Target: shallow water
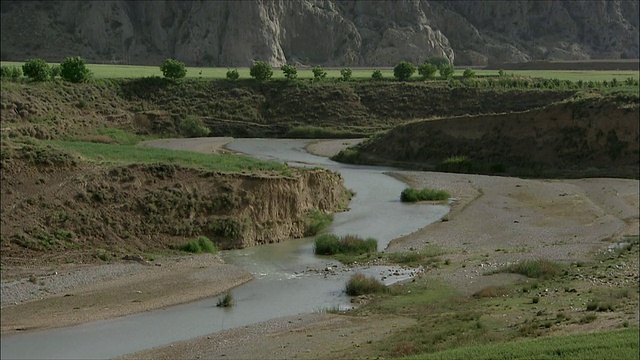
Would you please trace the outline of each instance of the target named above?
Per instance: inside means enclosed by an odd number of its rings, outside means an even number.
[[[93,359],[112,358],[137,351],[232,328],[289,315],[350,307],[349,299],[344,292],[344,284],[355,271],[381,278],[387,284],[410,277],[411,272],[402,272],[397,276],[390,276],[391,268],[380,266],[353,269],[344,267],[332,260],[313,255],[313,238],[305,238],[239,250],[223,251],[222,255],[227,262],[239,265],[254,274],[255,280],[232,290],[236,305],[226,309],[216,307],[217,298],[209,299],[150,312],[66,328],[1,336],[1,359]],[[404,204],[399,201],[400,193],[407,185],[385,174],[386,168],[344,165],[306,153],[303,149],[310,140],[236,139],[226,147],[263,159],[282,161],[292,165],[321,167],[340,172],[345,180],[345,185],[356,193],[347,212],[336,214],[334,221],[328,231],[337,235],[354,234],[378,239],[380,250],[384,249],[391,240],[419,229],[439,219],[448,212],[448,207],[419,204]]]

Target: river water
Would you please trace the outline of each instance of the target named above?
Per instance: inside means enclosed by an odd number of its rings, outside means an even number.
[[[338,308],[348,309],[351,305],[344,291],[344,286],[349,277],[356,272],[378,277],[388,284],[410,277],[411,271],[401,271],[396,275],[391,275],[398,269],[382,266],[347,268],[327,258],[314,256],[313,251],[313,238],[304,238],[239,250],[232,250],[220,252],[226,261],[237,265],[251,272],[256,278],[232,291],[236,305],[226,309],[216,307],[217,298],[203,300],[170,308],[65,328],[1,336],[1,359],[100,359],[111,358],[150,348],[279,317]],[[328,231],[337,235],[356,234],[362,237],[377,238],[379,250],[384,250],[391,240],[415,231],[439,219],[449,211],[447,206],[419,204],[404,204],[399,201],[399,195],[407,185],[383,173],[392,169],[341,164],[307,153],[304,148],[310,140],[236,139],[226,147],[261,159],[285,162],[293,166],[322,167],[341,173],[347,187],[356,193],[347,212],[338,213]]]

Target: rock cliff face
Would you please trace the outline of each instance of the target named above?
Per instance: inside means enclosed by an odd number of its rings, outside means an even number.
[[[212,66],[249,66],[256,60],[267,61],[276,67],[284,64],[338,66],[393,66],[403,59],[418,63],[430,56],[446,56],[457,65],[484,65],[497,62],[515,62],[546,59],[569,60],[637,58],[639,54],[638,27],[638,1],[616,0],[552,1],[440,1],[418,0],[386,1],[277,0],[273,1],[165,1],[2,1],[1,54],[3,59],[21,61],[32,56],[58,62],[65,57],[78,55],[93,62],[157,64],[169,57],[183,61],[189,65]]]

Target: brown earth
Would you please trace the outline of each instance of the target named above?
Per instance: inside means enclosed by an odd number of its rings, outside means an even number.
[[[388,251],[401,251],[420,248],[428,244],[439,244],[451,250],[450,257],[456,266],[429,270],[425,276],[445,280],[467,294],[489,285],[505,285],[521,278],[509,275],[481,276],[481,272],[518,259],[545,257],[567,261],[582,259],[595,250],[605,248],[615,239],[624,234],[638,234],[638,182],[634,180],[612,179],[596,179],[553,181],[457,174],[413,172],[402,176],[411,186],[429,186],[448,190],[457,198],[447,219],[393,242]],[[219,263],[211,256],[155,260],[163,266],[135,265],[123,275],[114,275],[95,284],[68,287],[58,293],[41,292],[42,300],[25,301],[19,305],[2,305],[3,333],[70,324],[132,313],[215,295],[247,279],[247,274]],[[127,358],[338,358],[359,358],[376,355],[375,344],[394,333],[413,325],[415,320],[401,317],[319,314],[308,314],[274,320],[210,335],[131,355]],[[55,281],[64,282],[63,274],[75,272],[64,266],[36,273],[36,285],[24,278],[20,286],[29,287],[54,288]],[[309,151],[331,155],[354,141],[329,141],[310,145]],[[636,260],[623,270],[638,282],[638,265]],[[78,268],[85,274],[98,274],[98,265]]]
[[[637,95],[616,95],[618,96],[578,98],[522,112],[467,116],[418,121],[400,126],[337,157],[339,160],[367,164],[381,164],[425,170],[437,170],[457,172],[471,172],[536,177],[558,177],[567,178],[590,177],[615,177],[638,178],[640,170],[639,126],[640,108]],[[468,163],[445,163],[452,158],[466,158]]]
[[[155,122],[133,105],[138,100],[143,106],[161,107],[163,102],[159,97],[126,99],[109,87],[60,85],[52,87],[19,84],[8,92],[3,81],[2,107],[3,125],[2,160],[2,333],[79,323],[153,309],[215,295],[251,278],[249,274],[211,257],[173,258],[169,246],[182,242],[193,228],[174,222],[176,218],[190,218],[191,212],[230,185],[239,193],[248,193],[241,183],[259,181],[255,175],[223,175],[160,165],[133,165],[106,169],[52,148],[24,140],[23,136],[48,139],[72,134],[91,141],[111,141],[107,135],[92,135],[100,125],[153,132]],[[489,284],[505,284],[516,279],[512,276],[477,277],[479,270],[522,258],[546,255],[566,261],[581,258],[625,234],[637,234],[638,180],[605,179],[553,181],[422,172],[411,174],[408,183],[446,188],[459,199],[447,220],[395,242],[389,251],[416,249],[433,242],[462,253],[450,255],[454,263],[467,265],[438,269],[427,274],[448,281],[467,292]],[[390,334],[375,330],[369,338],[360,320],[325,314],[316,314],[290,320],[298,327],[276,327],[279,320],[206,338],[225,345],[224,353],[254,357],[269,357],[274,349],[266,341],[275,337],[284,357],[351,354],[375,354],[371,344]],[[145,186],[160,197],[174,200],[172,211],[186,211],[177,217],[169,213],[150,224],[134,214],[136,210],[149,210],[150,199],[133,196],[130,212],[120,206],[127,194],[142,194]],[[358,102],[381,119],[394,119],[393,108],[376,102],[384,89],[362,89]],[[180,148],[209,152],[223,152],[217,148],[229,139],[219,139],[211,145],[196,140],[183,142]],[[569,96],[558,91],[515,106],[525,109]],[[317,144],[309,149],[328,156],[352,142],[335,140],[327,145]],[[390,101],[400,101],[403,94],[419,93],[419,87],[396,85],[384,88],[395,92]],[[186,343],[198,356],[211,357],[211,342]],[[392,323],[399,329],[412,325],[409,319],[372,319],[369,325]],[[168,124],[175,126],[184,107],[162,110]],[[158,264],[162,266],[148,266],[121,260],[123,254],[142,253],[142,264]],[[304,349],[286,344],[301,334],[311,342]],[[489,99],[517,99],[517,91],[504,94],[482,93]],[[423,103],[399,122],[432,111]],[[244,335],[257,344],[252,348],[228,342]],[[349,332],[335,339],[335,331],[328,330],[340,323]],[[624,268],[637,283],[637,261]],[[327,340],[335,341],[337,353],[322,352]],[[338,100],[320,109],[343,109],[345,105]],[[62,223],[74,227],[72,232],[53,232]],[[474,111],[486,111],[482,104],[470,104]],[[302,104],[293,117],[305,117]],[[437,240],[429,237],[432,228],[440,234]],[[271,328],[270,337],[254,340]],[[203,282],[202,275],[221,274]],[[474,91],[465,97],[470,101],[478,94]],[[206,178],[206,186],[193,179]],[[97,201],[106,206],[91,206]]]
[[[522,276],[510,274],[485,275],[489,271],[522,259],[548,259],[566,262],[585,261],[626,235],[638,236],[638,181],[621,179],[533,180],[491,176],[421,172],[394,174],[412,186],[445,189],[458,199],[446,219],[392,242],[387,251],[418,251],[426,246],[439,246],[449,249],[447,256],[454,266],[429,269],[424,277],[445,281],[468,296],[490,286],[506,286],[522,280]],[[268,358],[272,359],[375,358],[381,356],[377,343],[415,324],[414,320],[399,316],[368,315],[310,314],[283,318],[217,333],[125,356],[129,359],[155,358],[162,359],[225,358],[241,359]],[[638,282],[638,259],[633,259],[610,277],[589,278],[583,285],[586,289],[596,286],[627,286]],[[629,309],[633,315],[610,315],[585,326],[566,326],[557,333],[585,332],[617,327],[626,319],[638,320],[637,300]],[[338,140],[311,145],[308,150],[329,155],[346,146]],[[566,310],[567,316],[580,317],[584,310]],[[549,301],[558,301],[557,296],[548,293]]]

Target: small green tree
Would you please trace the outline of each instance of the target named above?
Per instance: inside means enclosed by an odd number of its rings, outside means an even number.
[[[258,81],[265,81],[269,80],[273,76],[273,72],[270,65],[267,62],[259,61],[254,63],[250,70],[250,76],[254,78]]]
[[[84,60],[80,57],[67,57],[60,65],[59,70],[59,74],[62,79],[71,82],[78,83],[86,81],[90,76],[90,72],[86,65]],[[52,70],[52,78],[53,76],[53,68]]]
[[[416,69],[415,68],[412,63],[405,61],[401,61],[394,69],[394,75],[398,80],[403,81],[408,80],[414,73]]]
[[[312,70],[313,75],[314,77],[314,81],[319,81],[325,78],[327,74],[321,66],[315,66]]]
[[[447,65],[440,68],[439,71],[440,74],[443,79],[448,79],[452,77],[455,71],[454,67],[451,65]]]
[[[174,79],[178,79],[186,77],[187,70],[184,63],[173,59],[166,59],[160,68],[162,72],[164,77]]]
[[[433,77],[433,76],[438,70],[437,66],[433,64],[424,62],[418,66],[418,73],[425,79]]]
[[[235,69],[231,70],[228,70],[226,74],[226,78],[230,80],[236,80],[239,78],[239,74],[237,70]]]
[[[341,69],[340,74],[341,72],[342,80],[345,81],[349,81],[352,77],[352,70],[349,68],[343,68],[345,69]]]
[[[44,60],[40,59],[29,59],[23,64],[22,69],[24,75],[33,81],[45,81],[49,78],[50,74],[50,68]]]
[[[282,64],[281,70],[283,71],[285,78],[287,78],[289,80],[293,80],[297,78],[297,68],[291,65],[285,65],[287,64],[283,65]]]
[[[381,71],[376,69],[377,70],[374,70],[371,77],[375,80],[381,80],[383,79],[383,75]]]
[[[463,73],[463,77],[466,78],[472,78],[476,76],[476,73],[472,70],[470,68],[466,68],[464,72]]]
[[[179,126],[179,130],[182,135],[186,137],[204,137],[210,134],[210,129],[206,125],[203,120],[197,117],[193,116],[188,116],[180,122]]]
[[[426,62],[427,63],[435,65],[438,69],[442,68],[442,67],[450,65],[450,63],[449,59],[443,56],[432,56],[427,59]]]
[[[504,70],[502,69],[501,68],[498,72],[498,74],[501,78],[502,77],[506,76],[506,74]]]

